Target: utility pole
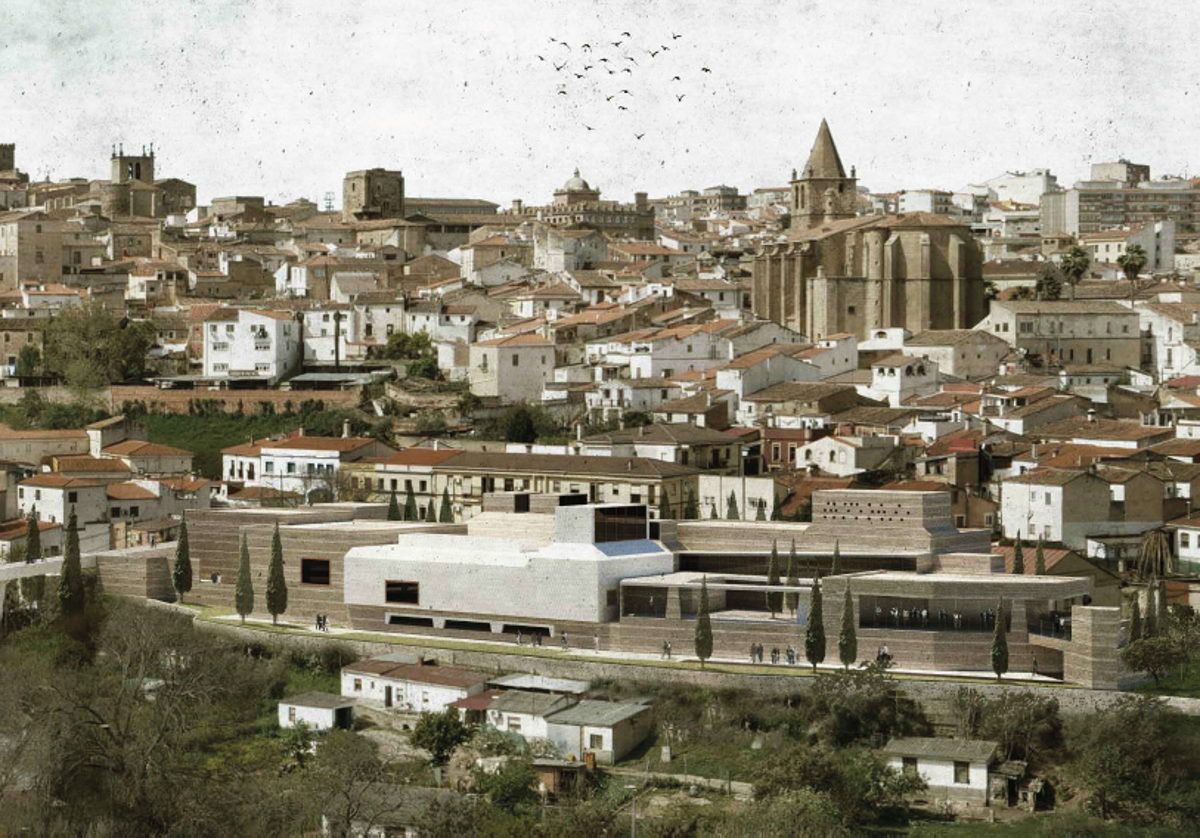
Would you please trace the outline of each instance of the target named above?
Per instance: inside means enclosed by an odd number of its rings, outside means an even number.
[[[342,315],[341,310],[335,310],[333,316],[335,328],[335,333],[334,338],[335,342],[334,351],[335,371],[340,372],[340,326]]]

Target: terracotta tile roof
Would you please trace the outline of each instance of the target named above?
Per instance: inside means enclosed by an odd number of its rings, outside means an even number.
[[[57,489],[98,487],[105,484],[97,480],[82,478],[73,478],[58,474],[39,474],[20,482],[20,486]]]
[[[28,519],[18,518],[0,523],[0,541],[10,541],[23,538],[28,534]],[[61,528],[61,524],[38,520],[38,529],[40,533]]]
[[[259,445],[263,449],[306,450],[350,452],[377,442],[372,438],[295,436],[280,441],[264,441]]]
[[[522,332],[522,333],[494,338],[489,340],[476,342],[475,346],[553,346],[552,342],[533,332]]]
[[[361,463],[383,465],[432,466],[443,463],[462,453],[460,450],[450,449],[433,449],[410,447],[386,457],[368,458],[361,461]]]
[[[372,674],[382,678],[466,689],[486,682],[488,676],[475,671],[438,665],[404,664],[390,663],[391,668],[383,671],[366,671],[360,668],[370,664],[389,663],[385,661],[369,661],[362,664],[356,663],[343,668],[343,670],[355,673],[362,671],[366,674]]]
[[[511,472],[594,475],[618,477],[654,477],[665,478],[696,474],[699,469],[647,458],[628,457],[563,455],[465,451],[444,466],[449,471]]]
[[[159,456],[192,457],[193,453],[188,450],[145,441],[133,440],[127,440],[103,448],[102,453],[115,456],[138,456],[142,457]]]
[[[245,457],[256,457],[260,456],[262,448],[262,444],[251,444],[247,443],[229,447],[222,449],[222,455]]]
[[[155,500],[159,497],[152,491],[135,483],[113,483],[106,487],[107,498],[114,500]]]
[[[130,468],[121,460],[105,458],[97,458],[86,455],[56,457],[57,472],[65,475],[73,472],[107,472],[130,473]]]
[[[1089,420],[1085,417],[1075,417],[1035,431],[1036,435],[1045,438],[1078,438],[1135,441],[1173,435],[1173,430],[1169,428],[1142,425],[1135,422],[1127,422],[1118,420],[1100,419]]]

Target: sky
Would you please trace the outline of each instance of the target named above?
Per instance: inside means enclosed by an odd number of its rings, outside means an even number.
[[[631,200],[635,190],[657,197],[719,184],[749,189],[786,184],[792,169],[803,166],[822,118],[828,119],[842,159],[870,189],[960,188],[1007,171],[1049,167],[1066,184],[1087,176],[1089,163],[1123,157],[1150,164],[1153,174],[1200,174],[1200,67],[1188,40],[1200,27],[1200,4],[1173,2],[1109,3],[1083,0],[722,2],[455,0],[0,0],[0,142],[17,142],[17,165],[36,178],[107,177],[113,143],[134,151],[155,144],[157,177],[178,177],[196,184],[201,202],[224,194],[261,195],[276,203],[334,193],[339,207],[343,173],[372,166],[404,171],[407,195],[547,203],[575,168],[608,199]]]

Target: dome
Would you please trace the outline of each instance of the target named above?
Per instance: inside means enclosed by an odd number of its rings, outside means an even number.
[[[581,178],[578,170],[576,167],[573,177],[566,181],[563,188],[564,191],[579,191],[581,190],[590,191],[590,188],[586,181]]]

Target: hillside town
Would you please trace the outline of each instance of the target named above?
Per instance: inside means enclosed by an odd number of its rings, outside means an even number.
[[[1020,830],[1190,828],[1200,811],[1200,677],[1192,668],[1200,650],[1200,282],[1200,180],[1129,149],[1130,157],[1077,159],[1073,172],[1052,172],[1032,142],[1002,171],[979,167],[968,182],[936,184],[841,154],[878,142],[863,126],[819,117],[806,121],[773,180],[754,183],[716,167],[671,191],[622,191],[627,179],[582,150],[552,191],[498,196],[481,176],[478,191],[406,189],[439,180],[399,154],[368,160],[345,148],[342,184],[290,201],[247,184],[221,197],[181,176],[179,149],[77,132],[89,166],[62,178],[62,159],[25,158],[23,124],[0,121],[0,673],[0,832],[345,835],[792,834],[837,835],[986,821]],[[676,32],[640,51],[619,27],[594,44],[549,39],[550,73],[628,75],[687,42]]]

